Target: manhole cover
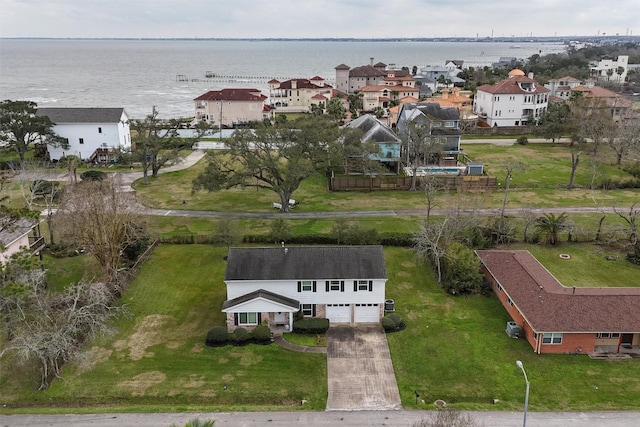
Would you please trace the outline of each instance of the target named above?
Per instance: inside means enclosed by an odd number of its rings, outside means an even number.
[[[438,399],[438,400],[435,401],[434,404],[439,407],[444,407],[446,406],[446,402],[443,400]]]

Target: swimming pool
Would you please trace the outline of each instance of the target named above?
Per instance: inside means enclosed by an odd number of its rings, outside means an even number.
[[[453,175],[459,175],[467,171],[465,166],[454,167],[448,166],[449,167],[441,166],[422,166],[417,168],[416,172],[416,176],[420,176],[436,174]],[[406,175],[411,176],[413,175],[413,170],[409,166],[404,168]]]

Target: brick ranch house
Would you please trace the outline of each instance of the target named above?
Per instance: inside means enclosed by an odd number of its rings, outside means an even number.
[[[249,329],[266,322],[270,328],[284,327],[285,331],[292,331],[294,314],[300,312],[306,317],[328,318],[331,323],[365,323],[378,322],[384,313],[385,289],[387,274],[382,246],[282,247],[269,248],[229,248],[224,282],[227,289],[227,300],[223,303],[222,310],[227,316],[226,324],[230,332],[239,326]]]
[[[637,351],[640,341],[640,288],[571,288],[562,286],[554,276],[527,251],[482,250],[476,252],[481,261],[482,272],[491,285],[493,290],[536,353],[616,353]]]

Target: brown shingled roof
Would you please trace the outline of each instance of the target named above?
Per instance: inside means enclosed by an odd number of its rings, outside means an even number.
[[[371,65],[362,66],[353,68],[349,71],[349,77],[382,77],[387,75],[386,71],[375,68]]]
[[[477,88],[478,91],[482,91],[494,94],[540,94],[549,92],[549,90],[535,80],[525,76],[516,76],[501,81],[493,85],[482,85]],[[534,83],[535,91],[527,91],[522,89],[520,85],[523,83]]]
[[[536,332],[604,332],[613,331],[625,333],[640,333],[640,288],[569,288],[562,286],[552,274],[547,270],[527,251],[513,251],[487,250],[476,252],[484,265],[501,286],[517,308]]]

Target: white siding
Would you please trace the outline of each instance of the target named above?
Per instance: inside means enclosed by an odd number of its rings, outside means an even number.
[[[316,279],[316,292],[306,291],[298,292],[298,286],[297,281],[293,280],[289,281],[265,281],[247,282],[231,281],[227,282],[227,299],[233,299],[257,290],[262,289],[284,296],[298,300],[302,304],[376,303],[380,304],[384,303],[385,295],[385,285],[386,279],[376,279],[372,280],[372,291],[354,291],[354,279],[344,279],[344,292],[338,291],[326,291],[325,279]]]

